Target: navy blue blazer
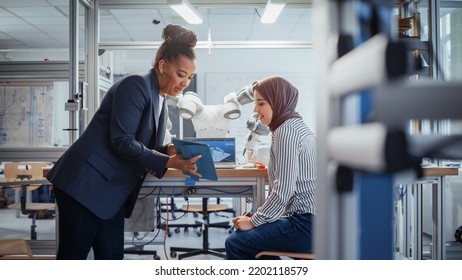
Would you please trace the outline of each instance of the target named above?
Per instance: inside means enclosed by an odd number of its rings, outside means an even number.
[[[52,184],[78,201],[101,219],[111,219],[125,204],[125,217],[130,216],[141,186],[147,173],[150,172],[160,179],[166,172],[166,165],[169,158],[166,154],[166,148],[163,144],[167,125],[168,112],[165,103],[158,123],[156,123],[156,114],[160,114],[159,109],[159,87],[154,69],[145,75],[134,75],[128,76],[115,83],[109,90],[103,99],[100,106],[82,135],[65,152],[46,176]]]

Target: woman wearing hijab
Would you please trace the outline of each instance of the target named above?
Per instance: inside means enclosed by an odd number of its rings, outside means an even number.
[[[238,216],[232,220],[236,230],[227,239],[225,244],[227,259],[255,259],[255,255],[262,251],[274,251],[312,253],[312,227],[315,211],[316,165],[316,137],[306,125],[300,115],[295,110],[298,99],[298,90],[289,82],[283,78],[275,76],[267,78],[253,85],[255,105],[254,111],[258,114],[261,124],[269,126],[272,136],[268,169],[269,183],[269,194],[264,204],[251,216]]]

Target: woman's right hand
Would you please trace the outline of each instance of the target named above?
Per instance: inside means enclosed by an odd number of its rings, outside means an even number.
[[[172,156],[171,156],[167,163],[166,167],[168,168],[172,168],[181,170],[198,177],[203,177],[198,173],[197,172],[197,168],[196,161],[200,159],[203,156],[199,155],[198,155],[189,159],[184,159],[181,154],[176,154]]]
[[[252,222],[250,216],[244,215],[243,216],[239,216],[232,219],[232,221],[236,230],[243,231],[251,230],[251,229],[255,228],[255,226]]]

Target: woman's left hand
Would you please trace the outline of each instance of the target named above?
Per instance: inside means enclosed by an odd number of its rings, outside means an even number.
[[[233,218],[232,221],[234,224],[235,229],[241,231],[246,231],[255,228],[254,224],[251,222],[251,218],[247,216],[240,216]]]

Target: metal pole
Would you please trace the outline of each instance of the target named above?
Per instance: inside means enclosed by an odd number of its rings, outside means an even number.
[[[443,78],[441,71],[441,61],[438,60],[441,58],[440,53],[440,32],[439,28],[440,12],[440,0],[429,0],[429,7],[428,11],[430,24],[429,25],[429,39],[431,43],[432,41],[431,48],[432,50],[429,55],[431,59],[430,63],[432,65],[430,74],[435,78],[433,79],[438,79]]]
[[[79,19],[78,15],[79,1],[77,0],[69,0],[69,99],[64,108],[69,112],[69,131],[70,133],[69,144],[71,144],[77,139],[78,123],[78,102],[77,98],[79,90],[79,78],[78,49],[78,33]]]

